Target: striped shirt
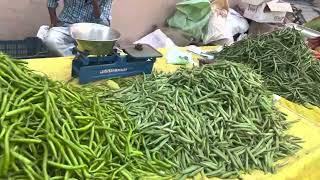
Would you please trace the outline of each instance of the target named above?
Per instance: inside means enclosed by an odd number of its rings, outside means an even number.
[[[85,22],[93,22],[91,23],[97,22],[97,18],[95,18],[93,10],[93,1],[91,0],[64,0],[64,6],[62,11],[59,16],[59,21],[63,22],[64,23],[71,24]],[[111,15],[111,10],[112,0],[100,0],[100,6],[101,14],[100,18],[103,22],[104,24],[109,25],[110,25]],[[48,0],[48,7],[51,8],[56,8],[58,5],[58,1],[60,0]]]

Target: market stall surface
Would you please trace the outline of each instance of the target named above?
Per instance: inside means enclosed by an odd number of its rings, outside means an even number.
[[[289,133],[301,138],[304,140],[303,149],[293,156],[285,159],[277,163],[278,168],[276,174],[266,174],[260,171],[256,171],[249,174],[243,175],[243,179],[251,179],[249,180],[258,179],[295,179],[299,180],[304,179],[319,179],[320,177],[320,123],[320,108],[315,107],[307,108],[297,104],[288,101],[282,98],[278,98],[276,105],[279,110],[287,115],[287,121],[296,121],[298,122],[293,124],[289,131]],[[28,60],[28,66],[34,70],[45,74],[49,77],[54,80],[67,81],[71,80],[71,69],[73,57],[63,57],[61,58],[54,58],[36,59]],[[163,58],[159,58],[154,65],[154,72],[160,72],[171,73],[177,70],[179,66],[168,64],[166,62],[166,49],[160,49],[160,52],[164,55]],[[204,49],[212,49],[215,47],[208,47]],[[199,176],[194,179],[203,179]]]

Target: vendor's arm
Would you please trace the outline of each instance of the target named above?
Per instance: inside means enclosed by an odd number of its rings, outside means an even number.
[[[48,0],[48,7],[50,18],[51,23],[50,27],[54,27],[57,26],[58,22],[58,18],[56,13],[56,9],[58,6],[58,0]]]
[[[110,26],[111,15],[112,1],[113,0],[100,0],[100,7],[101,13],[100,17],[104,24]]]
[[[93,10],[95,18],[98,19],[100,18],[101,14],[100,4],[100,0],[93,0]]]

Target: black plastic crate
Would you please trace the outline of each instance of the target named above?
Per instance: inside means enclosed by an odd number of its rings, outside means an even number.
[[[47,48],[42,41],[42,40],[36,37],[29,37],[23,40],[16,40],[0,41],[0,52],[2,52],[14,58],[19,59],[23,59],[40,58],[49,57],[49,52]]]

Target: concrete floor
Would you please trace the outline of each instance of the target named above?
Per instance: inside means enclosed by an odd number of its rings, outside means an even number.
[[[316,7],[312,4],[313,0],[285,0],[288,2],[294,4],[295,7],[302,10],[302,13],[307,22],[313,19],[314,18],[319,16],[320,8]]]

